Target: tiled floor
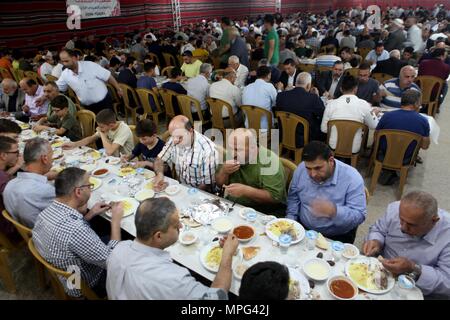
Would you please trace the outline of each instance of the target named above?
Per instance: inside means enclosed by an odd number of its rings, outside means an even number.
[[[445,125],[450,122],[450,96],[448,96],[442,107],[441,113],[437,115],[437,121],[441,129],[439,141],[439,145],[432,144],[429,150],[425,151],[421,151],[420,155],[424,161],[411,170],[405,188],[404,193],[414,190],[422,190],[432,193],[437,199],[440,207],[450,211],[450,198],[448,191],[448,187],[450,180],[450,164],[448,160],[450,153],[450,126]],[[0,299],[53,299],[53,292],[49,289],[43,289],[39,287],[37,281],[33,263],[25,247],[11,257],[11,264],[13,269],[17,287],[17,294],[10,294],[5,291],[0,280]],[[398,183],[392,186],[386,186],[378,185],[374,194],[371,198],[368,207],[368,215],[366,221],[360,226],[355,244],[360,247],[370,225],[375,222],[377,218],[383,214],[386,207],[389,203],[396,200],[396,194],[398,187]],[[365,166],[368,160],[363,159],[360,165]],[[366,186],[371,180],[366,178]],[[361,174],[365,175],[365,170],[361,170]]]

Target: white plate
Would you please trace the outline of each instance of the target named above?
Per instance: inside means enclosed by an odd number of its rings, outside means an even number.
[[[152,171],[147,169],[144,169],[144,173],[143,174],[145,179],[150,179],[154,178],[156,174]]]
[[[381,265],[381,263],[378,259],[371,257],[364,257],[363,256],[353,259],[347,261],[345,268],[345,272],[348,277],[353,281],[358,288],[372,294],[384,294],[388,292],[393,288],[395,284],[395,280],[391,273],[389,271],[388,274],[388,282],[387,289],[383,290],[377,290],[368,288],[365,286],[359,284],[356,280],[352,278],[349,272],[349,269],[352,264],[360,263],[368,265],[371,263],[379,265]]]
[[[176,194],[180,191],[180,186],[177,184],[173,184],[175,185],[170,185],[165,189],[165,193],[169,195],[170,196],[172,196]]]
[[[200,261],[203,266],[204,267],[208,270],[214,273],[217,273],[219,269],[220,261],[219,264],[215,266],[207,264],[206,259],[208,252],[212,249],[216,247],[220,247],[219,242],[218,243],[217,241],[203,247],[200,253]],[[242,261],[243,261],[242,252],[242,251],[238,249],[236,254],[233,258],[233,262]]]
[[[124,212],[123,217],[126,217],[134,214],[137,209],[139,205],[139,202],[132,198],[128,198],[123,198],[116,201],[114,202],[125,201],[127,202],[131,205],[127,208],[124,207]],[[109,217],[111,217],[111,210],[108,210],[105,214]]]
[[[116,157],[114,157],[110,156],[105,159],[105,163],[111,165],[115,165],[120,163],[121,162],[120,158]]]
[[[313,280],[318,281],[324,281],[328,279],[330,275],[331,271],[331,268],[327,261],[323,259],[317,258],[313,258],[308,260],[303,264],[303,271],[307,277]],[[326,275],[320,278],[312,275],[311,273],[307,272],[307,266],[311,264],[315,263],[323,266],[327,271]]]
[[[289,270],[290,278],[299,282],[300,292],[300,299],[298,300],[306,300],[308,297],[309,292],[310,294],[310,288],[309,283],[305,276],[295,269],[289,267]]]
[[[102,180],[95,177],[89,177],[89,182],[93,184],[94,184],[94,186],[93,190],[97,190],[102,184]]]
[[[344,249],[342,254],[344,258],[351,259],[358,257],[360,253],[359,249],[355,246],[351,244],[347,243],[344,244]],[[351,256],[346,254],[345,252],[347,248],[351,248],[356,254]]]
[[[268,237],[274,241],[279,242],[279,235],[275,234],[271,231],[270,232],[270,227],[274,224],[281,221],[285,221],[291,223],[294,227],[297,233],[297,239],[293,239],[291,244],[295,244],[298,243],[304,238],[305,234],[305,230],[301,224],[300,224],[296,221],[290,219],[282,218],[278,218],[280,219],[275,219],[267,223],[265,227],[265,231]]]
[[[135,199],[141,202],[147,199],[152,198],[153,198],[155,193],[154,192],[153,190],[145,189],[140,191],[135,194]]]

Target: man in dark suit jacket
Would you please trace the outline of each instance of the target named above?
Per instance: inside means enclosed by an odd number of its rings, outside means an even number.
[[[300,73],[296,67],[295,61],[292,59],[286,59],[284,63],[283,62],[283,67],[284,71],[281,74],[277,88],[280,90],[285,90],[290,87],[294,87],[295,85],[298,74]],[[289,78],[293,79],[291,83],[289,83]]]
[[[312,78],[310,74],[306,72],[302,72],[297,76],[296,85],[294,89],[282,92],[277,95],[276,106],[276,111],[282,111],[289,112],[302,117],[309,121],[310,129],[310,140],[316,140],[325,141],[325,135],[321,132],[320,128],[325,107],[318,94],[317,87],[311,90],[312,82]],[[303,130],[302,126],[298,126],[296,130],[296,147],[303,147]]]
[[[135,70],[137,66],[136,58],[132,57],[128,57],[126,60],[125,64],[125,68],[119,73],[118,80],[119,83],[123,83],[133,88],[137,88],[137,78],[135,74]]]
[[[340,90],[343,77],[344,69],[344,65],[342,61],[335,61],[332,71],[326,71],[321,73],[316,81],[317,86],[319,90],[320,95],[325,95],[329,99],[333,99],[338,98],[342,94]]]
[[[399,77],[400,71],[402,67],[406,65],[406,63],[400,60],[400,51],[398,50],[392,50],[390,53],[390,58],[386,60],[377,62],[377,64],[372,73],[383,73],[388,74],[394,77]]]

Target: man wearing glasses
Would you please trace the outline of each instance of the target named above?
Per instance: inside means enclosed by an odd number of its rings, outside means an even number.
[[[106,280],[106,261],[112,250],[121,240],[121,229],[120,225],[123,214],[123,206],[121,202],[109,204],[103,202],[97,203],[88,211],[87,206],[93,186],[89,181],[89,174],[84,170],[74,167],[61,171],[55,181],[55,189],[56,197],[49,206],[39,214],[33,229],[33,240],[36,247],[44,259],[56,267],[63,270],[75,270],[84,282],[101,297],[106,296],[105,284]],[[90,222],[93,218],[111,208],[111,230],[108,242],[103,242],[91,227]],[[65,278],[62,283],[68,295],[75,297],[81,297],[80,288],[69,286]]]

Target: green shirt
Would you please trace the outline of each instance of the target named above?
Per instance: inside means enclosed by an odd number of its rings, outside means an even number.
[[[223,50],[226,45],[232,45],[230,44],[229,31],[229,27],[228,27],[223,30],[223,33],[220,41],[220,45],[219,49],[222,50]],[[230,56],[229,51],[230,53],[229,49],[228,51],[222,54],[221,58],[221,62],[229,63],[228,62],[228,57]]]
[[[62,94],[59,94],[65,97],[68,101],[69,109],[69,113],[76,117],[77,108],[76,107],[74,103],[71,99],[66,96]],[[52,106],[51,101],[48,106],[47,117],[48,118],[50,118],[51,117],[53,112],[52,110]]]
[[[239,170],[229,176],[229,184],[234,183],[239,183],[259,189],[267,190],[275,201],[279,203],[285,203],[286,199],[286,180],[283,166],[278,156],[271,151],[263,147],[259,147],[259,151],[256,164],[241,165]],[[261,205],[251,199],[252,198],[242,197],[235,198],[228,196],[229,199],[242,205],[255,207],[256,206]],[[265,154],[262,152],[266,152],[267,156],[260,157]],[[273,172],[266,172],[268,171],[275,171]],[[221,166],[219,166],[219,171]]]
[[[58,129],[61,128],[67,129],[64,135],[72,141],[76,141],[81,140],[82,136],[82,133],[80,125],[75,117],[69,113],[67,113],[65,117],[62,119],[58,118],[55,114],[48,118],[49,123],[55,125]]]
[[[265,58],[268,58],[269,50],[270,46],[269,41],[271,40],[275,40],[274,52],[272,56],[272,58],[269,62],[271,65],[278,66],[279,62],[279,38],[277,33],[274,27],[272,27],[271,31],[269,31],[267,35],[264,44],[264,54]]]

